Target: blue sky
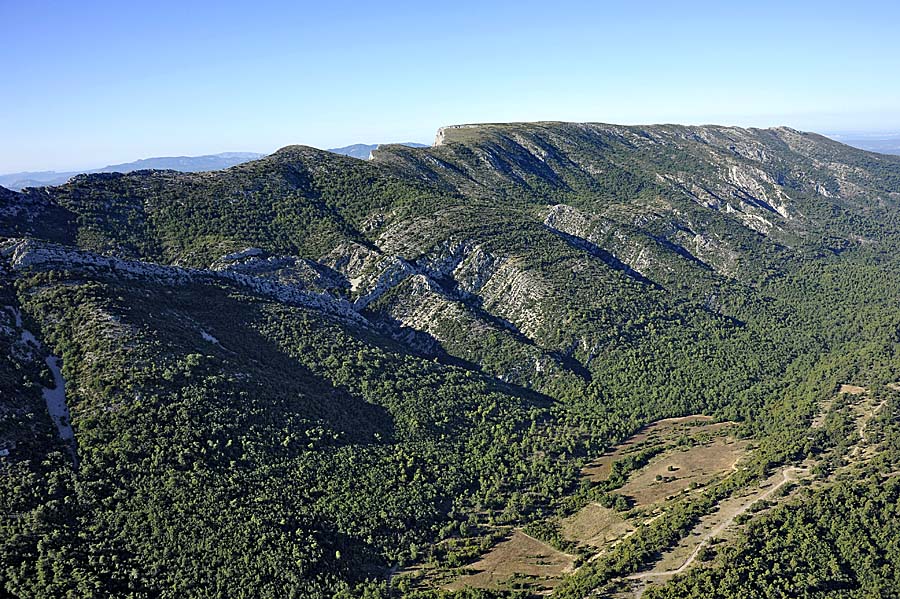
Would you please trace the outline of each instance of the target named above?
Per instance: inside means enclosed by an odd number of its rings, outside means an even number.
[[[328,148],[356,142],[431,141],[437,126],[454,123],[535,120],[561,120],[630,123],[678,122],[768,126],[782,124],[817,131],[900,130],[900,2],[588,2],[552,1],[357,2],[183,1],[127,2],[0,0],[0,69],[0,171],[77,169],[160,155],[189,155],[229,151],[271,151],[294,142]]]

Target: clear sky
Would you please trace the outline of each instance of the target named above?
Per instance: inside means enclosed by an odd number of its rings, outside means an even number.
[[[900,130],[900,1],[841,1],[663,2],[545,1],[292,1],[245,0],[132,2],[0,0],[0,171],[85,168],[161,155],[191,155],[229,151],[269,152],[293,142],[329,148],[357,142],[431,141],[436,128],[444,124],[533,120],[711,123],[765,126],[784,124],[807,130]]]

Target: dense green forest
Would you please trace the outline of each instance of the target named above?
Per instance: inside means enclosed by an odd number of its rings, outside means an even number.
[[[444,130],[443,143],[431,148],[381,147],[368,162],[297,146],[218,173],[147,172],[78,176],[64,186],[0,193],[0,592],[13,597],[136,597],[528,596],[528,588],[450,590],[413,585],[405,572],[427,564],[451,573],[465,570],[514,527],[571,553],[553,520],[594,500],[624,513],[631,508],[617,489],[656,454],[621,462],[604,483],[585,483],[581,468],[652,421],[694,413],[735,422],[735,436],[754,443],[744,467],[683,501],[597,559],[585,553],[554,592],[562,598],[617,591],[624,577],[650,565],[723,499],[785,465],[818,458],[816,482],[752,520],[733,543],[711,548],[702,565],[646,592],[648,597],[880,596],[896,586],[897,392],[888,385],[900,380],[900,158],[871,154],[790,129],[752,130],[717,127],[634,127],[541,123]],[[837,405],[814,435],[809,425],[842,383],[865,385],[883,406],[866,431],[879,450],[866,462],[846,467],[853,428]],[[74,441],[62,440],[42,398],[55,384],[47,356],[60,357]]]

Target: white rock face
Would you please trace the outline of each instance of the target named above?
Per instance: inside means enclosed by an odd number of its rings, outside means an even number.
[[[629,233],[623,230],[613,222],[600,216],[586,213],[565,204],[558,204],[549,207],[544,223],[549,229],[570,236],[579,242],[583,242],[586,249],[601,249],[638,274],[650,277],[655,269],[671,268],[657,260],[647,238]]]
[[[320,260],[323,264],[344,275],[351,283],[353,290],[358,286],[352,282],[356,280],[361,280],[361,276],[369,263],[379,258],[381,254],[376,251],[355,242],[346,242],[340,244]]]
[[[788,219],[792,218],[787,205],[790,199],[767,173],[760,169],[742,165],[732,164],[726,173],[725,178],[752,198],[762,202],[763,207],[777,213],[783,218]],[[769,193],[769,189],[774,193]]]
[[[692,235],[686,232],[681,232],[676,238],[695,255],[704,262],[713,266],[716,271],[727,276],[736,276],[739,262],[739,256],[738,252],[731,250],[727,243],[718,237],[706,234],[696,233]]]
[[[220,259],[223,261],[232,262],[262,255],[264,253],[262,249],[254,247],[251,247],[237,252],[225,255]]]
[[[334,291],[346,288],[348,284],[345,278],[340,274],[310,260],[291,256],[272,256],[264,258],[257,255],[238,261],[227,263],[219,261],[211,265],[211,269],[220,273],[229,273],[270,280],[279,284],[317,292]]]
[[[344,298],[338,298],[326,293],[318,293],[307,291],[300,287],[228,270],[219,271],[183,268],[132,260],[124,260],[28,239],[13,239],[0,246],[0,256],[6,258],[14,271],[59,267],[76,269],[128,279],[152,280],[169,285],[181,285],[194,282],[226,281],[263,296],[270,297],[282,302],[314,308],[327,314],[368,326],[368,322],[354,310],[353,306]]]
[[[479,246],[475,246],[466,258],[457,265],[453,272],[453,277],[458,283],[460,290],[470,294],[479,294],[490,279],[507,260],[502,257],[498,257]]]
[[[434,147],[441,146],[446,142],[447,132],[455,129],[476,128],[480,125],[468,124],[470,125],[455,125],[440,127],[437,132],[435,140],[433,144]]]
[[[14,358],[26,362],[33,362],[40,353],[40,344],[32,333],[24,328],[20,311],[16,308],[12,306],[5,306],[6,310],[13,314],[14,328],[3,327],[12,336],[19,335],[19,340],[11,346],[11,352]]]
[[[396,257],[389,257],[382,260],[369,272],[368,276],[363,276],[353,281],[353,290],[359,293],[353,307],[361,310],[408,277],[416,273],[416,269],[406,261]]]
[[[546,317],[543,308],[544,299],[552,292],[537,273],[526,270],[517,265],[516,260],[505,260],[493,273],[479,290],[479,296],[483,299],[484,308],[516,326],[519,332],[534,340]]]
[[[61,359],[55,356],[49,355],[43,360],[54,378],[54,386],[50,388],[42,387],[42,393],[48,412],[58,431],[60,438],[66,441],[74,441],[74,433],[70,420],[70,415],[65,396],[65,382],[61,372]],[[13,306],[8,306],[4,308],[12,313],[15,327],[19,335],[19,342],[12,348],[18,358],[29,361],[34,361],[36,357],[44,353],[43,347],[32,332],[24,328],[21,312]]]
[[[201,330],[200,333],[202,339],[208,342],[217,345],[221,345],[218,339],[204,330]]]

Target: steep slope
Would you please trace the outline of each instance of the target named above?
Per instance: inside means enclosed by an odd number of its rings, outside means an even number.
[[[15,508],[4,514],[0,581],[11,595],[82,595],[95,588],[110,596],[267,596],[321,596],[388,588],[385,578],[399,565],[427,559],[454,567],[473,557],[501,526],[542,518],[578,487],[579,466],[652,419],[702,412],[742,423],[742,434],[773,439],[759,460],[776,462],[804,450],[817,395],[792,392],[802,373],[837,354],[853,360],[895,343],[900,158],[872,154],[790,129],[538,123],[442,128],[434,147],[381,146],[369,162],[297,145],[221,172],[154,171],[80,176],[59,187],[0,192],[3,391],[4,495]],[[60,356],[75,444],[57,438],[36,391],[54,382],[44,365],[48,356]],[[36,339],[28,352],[19,341],[26,328]]]
[[[558,339],[558,331],[541,329],[542,323],[559,321],[563,314],[591,310],[570,288],[553,288],[565,260],[569,270],[596,269],[592,285],[616,272],[651,288],[665,287],[668,294],[703,305],[738,281],[749,285],[789,269],[793,261],[809,255],[830,254],[891,237],[898,191],[890,173],[893,162],[817,137],[782,129],[764,131],[666,126],[635,128],[602,125],[530,124],[443,129],[435,148],[383,147],[369,165],[310,149],[289,147],[263,160],[215,174],[191,175],[164,173],[82,178],[52,192],[56,203],[79,215],[78,245],[87,249],[170,263],[203,266],[248,247],[259,247],[270,255],[299,255],[341,272],[354,300],[366,305],[409,276],[423,274],[430,289],[444,288],[439,296],[427,296],[432,309],[408,305],[384,310],[386,318],[407,328],[456,296],[469,303],[458,319],[476,304],[482,315],[548,352],[571,352],[574,344],[584,346],[583,366],[596,342],[587,337]],[[480,280],[474,292],[447,275],[446,267],[417,268],[456,246],[474,248],[499,271],[477,273]],[[533,255],[536,247],[546,254],[539,265],[519,259]],[[461,348],[452,352],[465,361],[478,357]],[[856,201],[861,192],[876,195],[875,203]],[[604,287],[620,294],[617,274]],[[725,310],[724,315],[742,320],[742,315]],[[543,271],[553,263],[557,272]]]

